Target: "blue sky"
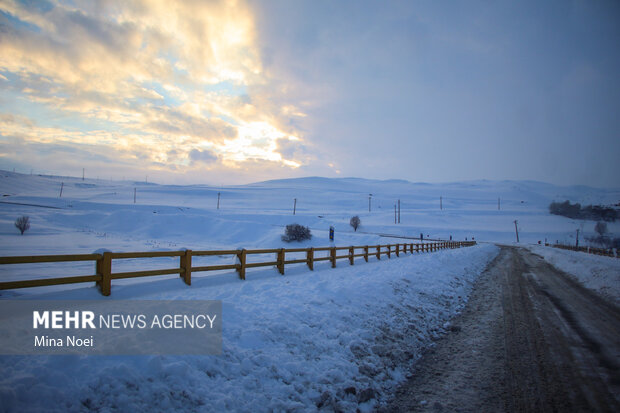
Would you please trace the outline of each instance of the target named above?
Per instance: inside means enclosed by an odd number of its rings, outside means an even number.
[[[79,176],[84,166],[91,177],[143,179],[175,183],[243,183],[266,179],[318,175],[437,182],[477,179],[534,179],[560,184],[620,186],[620,83],[620,4],[612,1],[481,2],[251,1],[114,1],[28,2],[0,1],[0,168]]]

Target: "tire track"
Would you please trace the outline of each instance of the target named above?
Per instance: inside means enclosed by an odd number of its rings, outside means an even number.
[[[477,281],[464,313],[455,318],[453,327],[422,359],[415,368],[412,378],[396,392],[395,397],[382,411],[462,411],[467,412],[490,411],[497,412],[620,411],[620,310],[537,256],[523,249],[502,246],[501,252]]]

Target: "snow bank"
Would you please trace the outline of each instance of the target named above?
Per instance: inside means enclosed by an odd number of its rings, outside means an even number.
[[[320,264],[314,272],[293,266],[284,277],[272,269],[248,273],[248,281],[239,281],[233,275],[224,283],[197,282],[189,288],[177,280],[155,281],[141,285],[115,286],[111,298],[176,299],[217,299],[223,302],[224,347],[222,356],[184,357],[81,357],[73,356],[1,357],[0,362],[0,411],[214,411],[260,411],[371,410],[405,378],[409,367],[443,330],[442,326],[464,306],[476,277],[499,251],[492,245],[479,246],[361,263],[352,266],[342,263],[335,270]],[[102,300],[93,287],[53,294],[57,298],[90,298]]]
[[[620,259],[612,257],[599,256],[576,251],[564,250],[550,247],[538,246],[530,246],[529,249],[533,252],[543,257],[550,263],[559,269],[573,276],[577,279],[586,287],[594,290],[619,305],[620,305]]]

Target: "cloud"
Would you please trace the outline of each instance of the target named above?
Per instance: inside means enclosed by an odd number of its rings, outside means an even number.
[[[0,3],[0,91],[17,99],[0,99],[0,111],[23,120],[11,123],[5,118],[0,136],[19,136],[24,145],[38,143],[72,145],[91,144],[101,146],[118,154],[118,159],[134,159],[140,168],[188,172],[196,162],[208,163],[214,157],[234,168],[248,159],[262,159],[290,168],[296,167],[295,163],[281,157],[275,140],[300,135],[297,126],[291,119],[303,117],[302,111],[279,95],[284,90],[270,87],[275,82],[264,70],[259,48],[253,11],[244,1],[201,1],[171,2],[163,0],[109,1],[100,2],[76,1],[70,6],[64,3],[38,3],[37,8],[17,1]],[[63,159],[65,151],[58,151],[58,156]]]
[[[220,119],[207,117],[189,113],[181,108],[178,109],[154,107],[143,111],[144,115],[149,118],[145,124],[140,123],[139,128],[145,127],[156,133],[191,136],[211,142],[219,142],[225,139],[230,139],[237,136],[237,131],[235,127]]]
[[[218,158],[216,154],[208,150],[202,150],[194,149],[189,152],[189,157],[192,163],[211,163],[216,162]]]
[[[300,165],[312,163],[318,159],[315,152],[309,149],[307,144],[298,139],[282,138],[276,141],[276,147],[275,151],[281,154],[282,158],[296,163]]]

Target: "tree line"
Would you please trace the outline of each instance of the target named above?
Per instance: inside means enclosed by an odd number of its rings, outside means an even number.
[[[572,204],[567,200],[563,202],[552,202],[549,206],[549,210],[551,214],[559,215],[574,219],[614,222],[618,217],[618,212],[615,208],[596,205],[590,205],[582,207],[580,203]]]

